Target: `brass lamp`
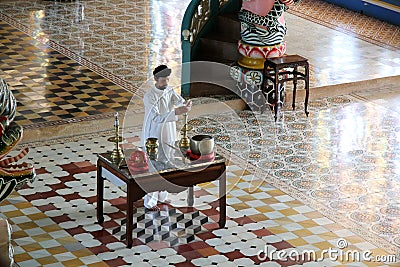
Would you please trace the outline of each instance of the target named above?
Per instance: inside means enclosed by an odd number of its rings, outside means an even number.
[[[191,130],[191,128],[187,123],[188,119],[187,121],[188,114],[186,113],[182,116],[184,116],[184,125],[181,131],[182,133],[182,137],[180,141],[179,142],[179,147],[182,148],[189,148],[190,144],[189,138],[187,136],[187,132]]]

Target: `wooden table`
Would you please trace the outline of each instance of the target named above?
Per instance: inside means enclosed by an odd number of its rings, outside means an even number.
[[[193,186],[202,183],[219,180],[219,201],[220,213],[219,226],[224,228],[226,221],[226,162],[224,158],[217,154],[214,161],[210,162],[201,162],[188,160],[182,157],[177,160],[178,166],[171,166],[171,163],[165,163],[161,161],[149,161],[149,172],[131,175],[125,164],[125,160],[118,162],[111,160],[111,152],[98,154],[97,169],[97,219],[101,225],[104,221],[103,213],[104,185],[104,178],[118,185],[126,184],[127,188],[127,208],[126,221],[127,225],[126,229],[127,243],[128,248],[132,247],[133,237],[132,238],[133,224],[134,202],[144,197],[146,193],[165,190],[173,193],[180,192],[189,188],[188,206],[192,206],[194,202],[193,195]]]

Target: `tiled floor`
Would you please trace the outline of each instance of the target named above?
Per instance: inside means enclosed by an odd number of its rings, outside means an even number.
[[[219,215],[215,207],[216,184],[203,184],[195,188],[197,208],[202,216],[206,215],[210,220],[193,237],[179,238],[179,243],[173,246],[164,240],[152,240],[148,235],[138,232],[139,237],[134,239],[136,246],[128,250],[121,240],[125,228],[120,226],[124,217],[125,207],[124,192],[109,182],[105,182],[105,198],[109,200],[105,202],[105,224],[101,225],[96,224],[95,154],[113,147],[106,140],[107,136],[99,136],[95,138],[77,138],[68,142],[54,142],[49,146],[38,146],[31,150],[30,159],[40,166],[36,181],[20,190],[2,204],[0,210],[13,224],[16,259],[21,266],[53,266],[45,264],[59,263],[63,266],[98,266],[102,261],[112,267],[130,264],[134,266],[160,266],[164,265],[187,266],[202,266],[217,263],[221,266],[252,266],[263,262],[262,257],[257,257],[259,251],[268,247],[269,251],[278,250],[288,251],[296,250],[300,254],[306,250],[314,250],[318,258],[323,249],[336,248],[339,238],[345,238],[352,250],[371,250],[374,255],[386,255],[386,252],[353,231],[321,214],[310,205],[296,199],[264,181],[257,188],[253,188],[254,176],[251,169],[245,170],[237,165],[231,164],[228,168],[228,221],[225,229],[218,229],[216,221]],[[273,262],[267,261],[265,266],[292,266],[297,263],[284,258]],[[326,258],[320,264],[331,266],[341,266]],[[187,212],[187,208],[179,208],[180,195],[173,198],[181,212]],[[135,217],[143,221],[141,208]],[[162,225],[159,220],[152,223]],[[356,266],[370,266],[366,263]],[[197,216],[192,220],[195,224]]]
[[[217,119],[212,115],[208,120],[203,118],[196,121],[195,133],[215,135],[222,147],[258,167],[264,179],[272,184],[284,182],[290,188],[304,195],[303,201],[313,206],[315,200],[326,207],[327,217],[333,211],[368,229],[367,233],[375,233],[391,242],[398,240],[399,222],[396,216],[399,203],[396,196],[400,195],[400,184],[398,168],[398,133],[399,117],[397,113],[387,109],[381,110],[379,105],[357,101],[350,97],[334,97],[312,101],[313,114],[308,120],[300,109],[296,112],[286,111],[281,119],[285,121],[278,129],[272,126],[268,117],[260,116],[256,117],[240,112],[238,117],[247,121],[241,125],[236,117],[231,116],[221,116]],[[383,162],[385,167],[378,167]],[[387,146],[381,145],[389,141]],[[395,141],[390,136],[396,136]]]
[[[1,55],[1,76],[14,91],[14,95],[18,101],[18,115],[15,119],[21,125],[27,126],[33,124],[37,127],[42,123],[89,116],[124,110],[132,98],[133,94],[95,73],[87,68],[46,46],[9,25],[5,23],[0,23],[2,35],[0,51]]]
[[[81,90],[82,79],[92,79],[90,88],[84,88],[91,92],[94,87],[103,86],[109,82],[102,79],[99,75],[131,92],[135,92],[150,76],[151,71],[156,64],[167,62],[178,71],[181,59],[179,22],[184,12],[181,1],[135,1],[35,1],[0,1],[0,19],[21,31],[8,26],[2,27],[2,40],[4,44],[0,69],[2,77],[13,86],[17,86],[22,96],[18,97],[20,105],[20,123],[24,125],[35,123],[35,127],[42,125],[37,123],[71,118],[71,113],[76,118],[100,113],[96,105],[102,105],[101,113],[121,110],[119,105],[126,106],[126,99],[132,95],[110,86],[119,96],[112,99],[104,95],[116,96],[108,91],[89,99],[86,94],[71,96],[74,90]],[[400,34],[398,27],[341,9],[321,1],[301,1],[299,5],[293,7],[287,15],[288,31],[286,38],[288,45],[288,53],[298,53],[308,57],[311,64],[311,87],[316,87],[396,75],[400,74],[399,42]],[[69,74],[79,80],[78,87],[65,88],[63,80],[68,79]],[[65,107],[53,103],[57,101],[63,101]],[[360,23],[354,26],[354,15]],[[373,35],[367,29],[377,28]],[[64,96],[62,100],[48,98]],[[359,65],[364,66],[363,71],[358,71]],[[28,62],[34,55],[36,60]],[[51,63],[51,71],[46,70]],[[99,94],[99,89],[91,94]],[[36,112],[29,114],[25,114],[32,110]],[[65,64],[72,68],[67,70]],[[179,80],[172,83],[179,84]],[[13,41],[16,45],[10,46]],[[189,2],[185,1],[183,7]],[[24,32],[32,37],[27,37]]]
[[[179,66],[181,61],[180,40],[180,23],[184,11],[189,2],[172,0],[164,1],[130,1],[126,0],[110,1],[96,0],[71,2],[67,1],[14,1],[2,0],[0,4],[1,9],[0,18],[10,24],[44,42],[48,42],[49,46],[68,55],[83,64],[87,63],[96,68],[101,67],[103,74],[108,78],[114,78],[118,84],[126,82],[136,88],[149,77],[155,65],[166,62],[173,67]],[[308,58],[317,75],[312,87],[316,87],[397,75],[400,73],[399,58],[399,46],[400,32],[398,27],[364,16],[338,8],[321,1],[300,1],[299,7],[293,7],[292,13],[285,14],[288,24],[288,33],[286,37],[288,53],[301,54]],[[357,68],[362,63],[364,70],[361,74]],[[377,29],[372,35],[370,29]]]
[[[371,17],[354,12],[323,1],[302,0],[300,4],[292,6],[289,10],[290,13],[295,15],[328,27],[339,30],[359,39],[387,48],[391,50],[395,50],[400,48],[400,30],[398,26],[383,22],[376,24],[377,20]]]
[[[137,87],[147,78],[147,74],[160,62],[168,61],[169,65],[174,66],[180,64],[180,41],[179,37],[180,19],[189,1],[171,1],[104,1],[76,1],[72,2],[66,1],[57,2],[47,1],[4,1],[0,3],[2,12],[1,18],[27,33],[44,42],[50,41],[48,45],[59,50],[63,50],[63,54],[72,53],[76,59],[88,59],[96,68],[101,67],[106,77],[117,76]],[[8,17],[7,14],[14,14]]]
[[[31,149],[29,157],[39,171],[36,181],[15,193],[0,205],[1,215],[12,222],[16,261],[22,266],[238,266],[399,266],[400,263],[353,262],[325,257],[322,262],[292,261],[287,258],[289,252],[311,250],[319,256],[324,249],[336,249],[345,241],[349,245],[341,250],[372,251],[374,256],[400,253],[400,215],[399,127],[398,88],[376,88],[344,96],[313,99],[310,104],[310,117],[306,118],[299,103],[297,111],[284,111],[275,126],[269,113],[261,115],[247,112],[190,117],[195,133],[214,134],[220,150],[230,161],[228,169],[228,220],[225,229],[217,229],[218,211],[215,204],[217,188],[213,183],[196,187],[197,205],[189,224],[202,225],[184,233],[185,238],[174,238],[139,230],[135,235],[135,248],[127,249],[121,240],[124,232],[125,192],[111,183],[106,183],[105,195],[108,200],[105,205],[106,221],[103,226],[96,223],[95,161],[97,153],[113,148],[106,140],[112,131],[75,136],[67,139],[54,137],[45,142],[26,142]],[[128,108],[128,101],[156,64],[167,62],[173,67],[180,67],[180,20],[188,1],[130,1],[126,0],[48,1],[1,0],[0,5],[0,58],[0,74],[12,87],[19,104],[17,121],[27,129],[38,127],[51,132],[50,126],[61,121],[68,127],[77,118],[100,118],[125,109],[141,109],[140,92],[136,94]],[[288,29],[288,52],[306,55],[312,64],[314,87],[389,76],[399,74],[399,28],[316,1],[304,0],[287,15]],[[183,206],[185,195],[173,196],[172,206],[163,206],[164,213],[157,214],[154,223],[166,230],[163,218],[167,210],[188,213]],[[275,253],[271,261],[257,257],[259,250],[284,251],[286,256],[279,260]],[[126,128],[123,135],[135,143],[140,129]],[[145,228],[148,218],[139,207],[138,226]],[[207,216],[209,222],[203,225],[202,216]],[[189,217],[176,216],[184,221]]]

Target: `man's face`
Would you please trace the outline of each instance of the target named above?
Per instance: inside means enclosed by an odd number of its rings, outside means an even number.
[[[155,87],[158,89],[162,90],[166,89],[167,85],[168,87],[169,77],[158,77],[160,78],[155,78],[156,84],[155,82]]]

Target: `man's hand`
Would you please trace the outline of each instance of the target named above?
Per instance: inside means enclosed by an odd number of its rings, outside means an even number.
[[[186,106],[190,108],[192,107],[192,100],[188,100],[183,104]]]
[[[185,102],[183,106],[176,108],[175,109],[175,115],[181,115],[186,113],[190,111],[192,107],[192,102],[193,101],[189,100]]]

